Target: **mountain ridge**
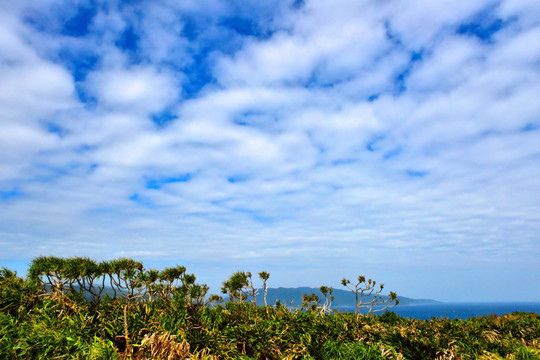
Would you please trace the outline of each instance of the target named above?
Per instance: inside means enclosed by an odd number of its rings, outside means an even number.
[[[267,301],[268,305],[273,305],[277,300],[284,305],[290,307],[297,307],[301,306],[303,294],[309,294],[313,293],[317,295],[321,301],[324,301],[324,297],[318,288],[304,287],[279,287],[277,288],[268,288]],[[332,304],[332,308],[349,307],[355,307],[355,295],[352,291],[339,289],[333,289],[333,294],[335,298]],[[420,305],[441,303],[440,301],[429,299],[418,299],[401,296],[398,293],[399,305]],[[258,289],[259,292],[256,298],[258,304],[263,304],[263,289]],[[366,295],[362,298],[364,303],[371,301],[372,296]],[[382,298],[387,298],[386,293]]]

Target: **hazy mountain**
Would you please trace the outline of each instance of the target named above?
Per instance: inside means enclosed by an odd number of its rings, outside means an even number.
[[[309,294],[314,293],[323,301],[324,297],[320,292],[318,288],[301,287],[293,288],[286,288],[281,287],[277,288],[268,288],[267,303],[272,306],[278,300],[284,305],[291,307],[300,307],[302,300],[302,294]],[[334,289],[333,294],[335,298],[332,304],[332,308],[347,307],[354,307],[355,303],[355,296],[351,291],[339,289]],[[415,305],[440,303],[439,301],[428,299],[416,299],[400,296],[398,295],[400,305]],[[259,305],[263,304],[263,292],[261,288],[257,297],[257,304]],[[363,302],[368,302],[373,298],[370,296],[364,296]]]

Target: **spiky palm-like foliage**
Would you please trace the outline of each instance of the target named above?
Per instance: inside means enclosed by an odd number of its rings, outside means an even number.
[[[307,295],[304,311],[278,306],[257,307],[252,303],[239,301],[217,304],[219,297],[214,296],[214,306],[206,306],[207,286],[196,284],[194,275],[188,274],[182,266],[161,271],[144,269],[139,262],[124,261],[96,263],[84,258],[43,258],[32,263],[30,278],[24,280],[8,269],[0,269],[0,359],[7,359],[188,359],[339,359],[540,359],[540,315],[522,313],[474,318],[467,320],[433,319],[429,321],[402,318],[389,312],[382,315],[320,312],[321,306],[330,301],[331,287],[320,289],[326,298],[323,304],[315,296]],[[109,284],[112,275],[118,296],[107,288],[101,296],[79,296],[81,288],[98,290],[103,283]],[[241,291],[237,284],[230,282],[231,290]],[[240,283],[245,285],[244,276],[239,275]]]

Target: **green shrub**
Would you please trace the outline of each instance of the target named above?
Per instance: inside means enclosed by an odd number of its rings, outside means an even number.
[[[365,359],[401,358],[410,359],[459,358],[464,359],[489,358],[540,359],[540,315],[524,313],[473,318],[466,320],[433,319],[428,321],[402,318],[391,311],[377,317],[350,313],[325,314],[317,309],[310,311],[290,310],[283,306],[256,306],[252,303],[240,301],[207,307],[204,303],[205,286],[195,286],[195,276],[187,274],[182,266],[162,272],[145,270],[140,263],[126,259],[112,263],[99,265],[87,259],[82,262],[87,270],[79,271],[73,259],[40,258],[35,264],[33,280],[24,280],[8,269],[0,269],[0,359],[50,359],[59,358],[96,359],[146,359],[150,356],[207,359]],[[105,295],[85,297],[74,287],[70,290],[69,281],[83,281],[87,287],[91,288],[85,276],[93,278],[93,292],[99,284],[99,271],[122,273],[124,264],[130,269],[121,284],[130,289],[147,289],[151,292],[139,297],[120,295],[127,288],[118,288],[118,296]],[[65,267],[72,279],[65,280],[59,272],[54,275],[68,283],[67,288],[59,286],[57,290],[41,286],[46,280],[35,280],[51,269],[59,271]],[[139,278],[133,277],[136,272],[143,275]]]

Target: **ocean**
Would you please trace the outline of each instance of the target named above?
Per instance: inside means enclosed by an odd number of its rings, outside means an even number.
[[[471,302],[469,303],[442,303],[418,305],[400,305],[388,310],[394,312],[401,317],[428,320],[434,317],[438,318],[461,319],[467,319],[472,317],[492,315],[501,315],[516,312],[527,312],[540,314],[540,302]],[[340,307],[338,311],[354,311],[354,307]]]

